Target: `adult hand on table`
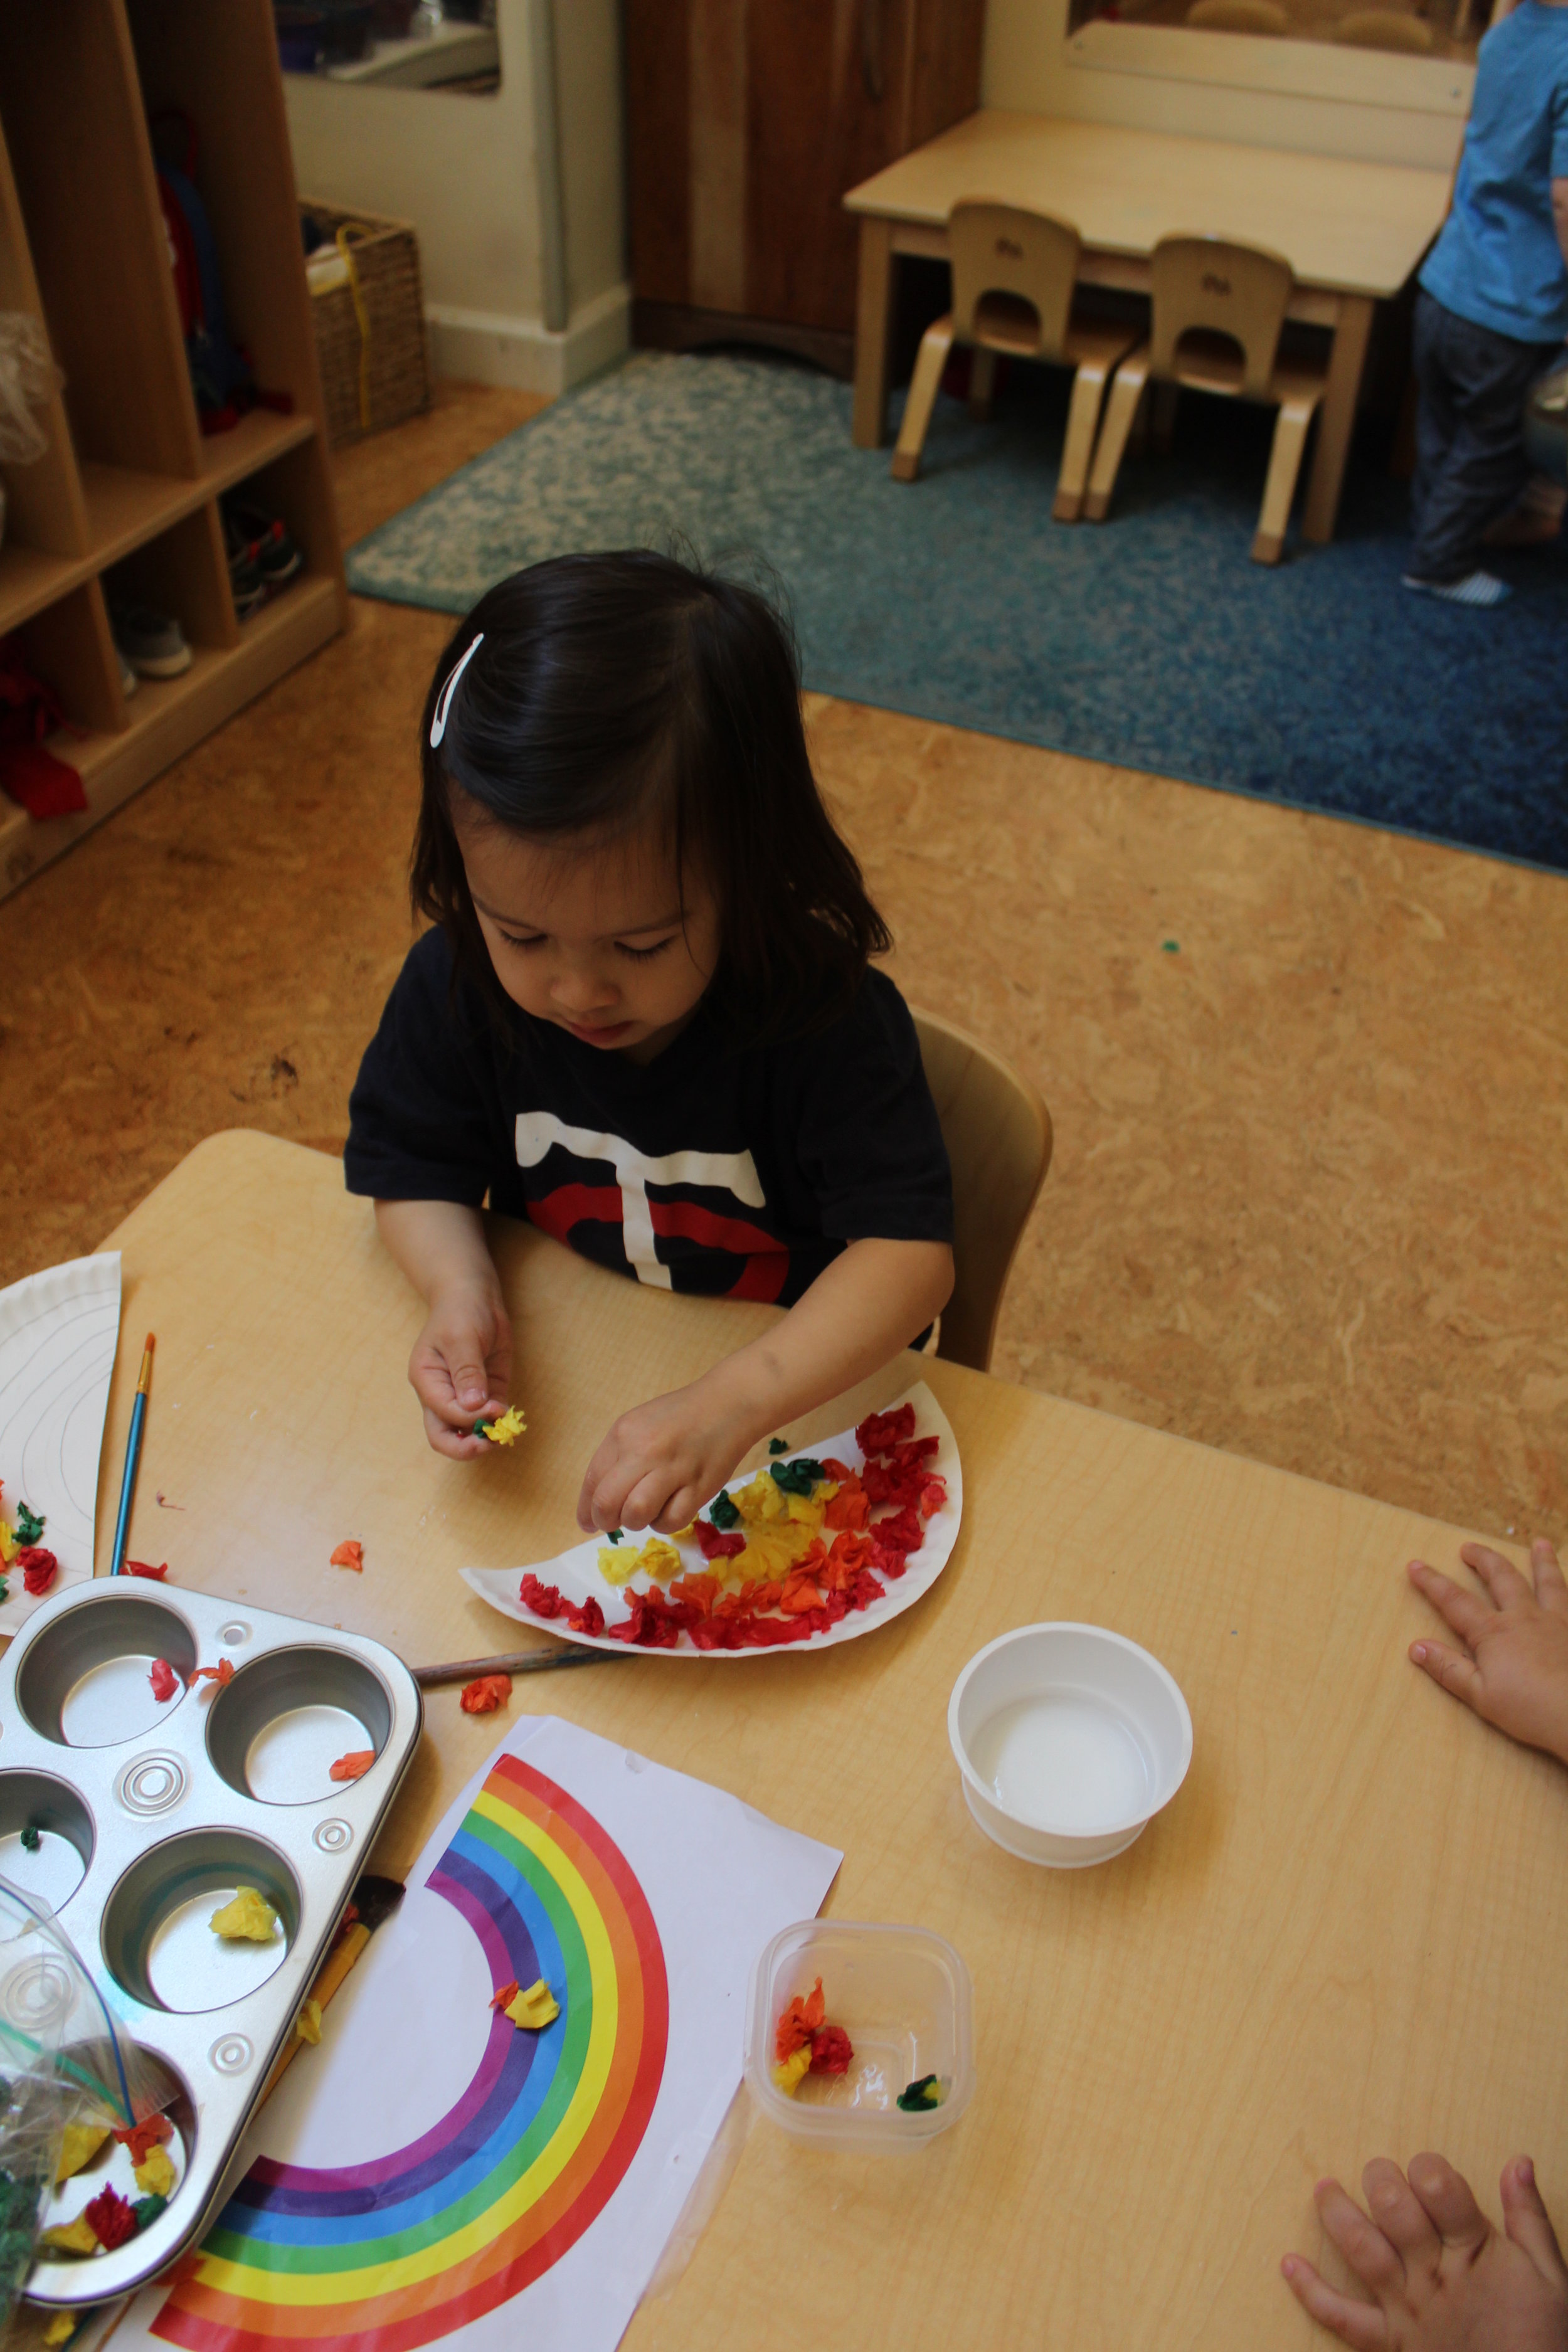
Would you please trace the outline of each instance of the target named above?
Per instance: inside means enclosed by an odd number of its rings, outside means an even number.
[[[1568,1591],[1552,1546],[1540,1538],[1531,1546],[1532,1583],[1500,1553],[1479,1542],[1461,1546],[1461,1558],[1483,1581],[1486,1596],[1460,1587],[1421,1560],[1410,1562],[1407,1574],[1465,1645],[1461,1650],[1429,1637],[1413,1643],[1409,1654],[1432,1678],[1489,1722],[1521,1742],[1544,1749],[1568,1765]]]
[[[1440,2155],[1424,2154],[1412,2159],[1407,2177],[1389,2159],[1374,2159],[1362,2175],[1370,2219],[1333,2179],[1319,2180],[1314,2195],[1324,2232],[1370,2293],[1371,2302],[1331,2287],[1305,2256],[1286,2255],[1281,2270],[1306,2311],[1356,2352],[1568,2352],[1568,2272],[1527,2157],[1515,2158],[1504,2169],[1500,2183],[1506,2236],[1481,2211],[1465,2180]]]

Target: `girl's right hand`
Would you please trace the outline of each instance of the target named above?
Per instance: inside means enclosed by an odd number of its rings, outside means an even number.
[[[422,1405],[427,1439],[434,1450],[457,1459],[474,1458],[489,1451],[489,1440],[472,1433],[476,1421],[495,1419],[506,1412],[511,1364],[510,1324],[498,1288],[460,1284],[432,1294],[428,1317],[411,1354],[407,1375]]]

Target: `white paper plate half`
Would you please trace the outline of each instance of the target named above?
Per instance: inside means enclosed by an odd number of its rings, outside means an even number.
[[[847,1642],[877,1629],[915,1604],[933,1584],[950,1558],[961,1522],[963,1498],[961,1465],[954,1434],[929,1387],[922,1381],[879,1409],[889,1412],[908,1401],[916,1408],[916,1437],[936,1435],[941,1443],[930,1468],[946,1481],[947,1499],[927,1522],[921,1549],[910,1555],[903,1578],[886,1580],[885,1597],[805,1641],[773,1649],[700,1650],[683,1632],[676,1647],[636,1650],[637,1655],[733,1660],[798,1653]],[[598,1600],[610,1623],[626,1616],[625,1588],[613,1587],[600,1575],[596,1557],[605,1538],[597,1535],[552,1559],[532,1565],[531,1571],[542,1584],[558,1586],[563,1599],[579,1607],[591,1595]],[[563,1639],[626,1655],[628,1645],[607,1636],[574,1635],[563,1622],[540,1617],[518,1598],[526,1566],[501,1570],[468,1568],[461,1571],[465,1581],[490,1606],[516,1621]],[[865,1460],[851,1429],[776,1458],[780,1461],[830,1456],[858,1471]],[[695,1540],[679,1545],[684,1572],[703,1572],[707,1565]],[[632,1589],[647,1590],[647,1579],[639,1575]]]

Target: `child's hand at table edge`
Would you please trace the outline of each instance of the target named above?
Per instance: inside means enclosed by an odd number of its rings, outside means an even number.
[[[1568,2352],[1568,2273],[1528,2157],[1514,2158],[1503,2170],[1500,2184],[1506,2236],[1481,2212],[1467,2182],[1441,2156],[1428,2153],[1413,2158],[1406,2176],[1388,2158],[1374,2159],[1363,2173],[1370,2220],[1334,2179],[1320,2179],[1313,2194],[1324,2232],[1373,2298],[1370,2302],[1331,2287],[1307,2258],[1289,2253],[1280,2263],[1284,2276],[1308,2313],[1356,2352]]]
[[[435,1293],[430,1301],[428,1316],[411,1353],[407,1374],[422,1406],[426,1437],[434,1450],[458,1459],[472,1458],[490,1452],[489,1441],[473,1433],[476,1422],[498,1418],[506,1412],[511,1360],[511,1336],[509,1318],[498,1290],[465,1287]]]
[[[1531,1549],[1534,1585],[1500,1553],[1479,1542],[1463,1545],[1460,1556],[1487,1587],[1485,1596],[1460,1587],[1423,1561],[1411,1561],[1407,1574],[1464,1644],[1461,1650],[1426,1636],[1412,1643],[1409,1655],[1436,1681],[1487,1721],[1521,1742],[1544,1749],[1568,1765],[1568,1590],[1552,1544],[1538,1538]]]

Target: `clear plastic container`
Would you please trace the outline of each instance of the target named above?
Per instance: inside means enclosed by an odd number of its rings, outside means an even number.
[[[787,1927],[766,1946],[752,1969],[748,2004],[744,2076],[762,2112],[798,2137],[847,2151],[918,2148],[958,2121],[974,2090],[972,1980],[963,1959],[943,1937],[918,1927],[810,1919]],[[823,1980],[826,2021],[847,2030],[854,2056],[844,2075],[806,2074],[792,2097],[772,2081],[776,2020],[795,1997],[809,1995],[818,1976]],[[908,2085],[934,2074],[942,2093],[941,2105],[906,2113],[896,2103]]]

